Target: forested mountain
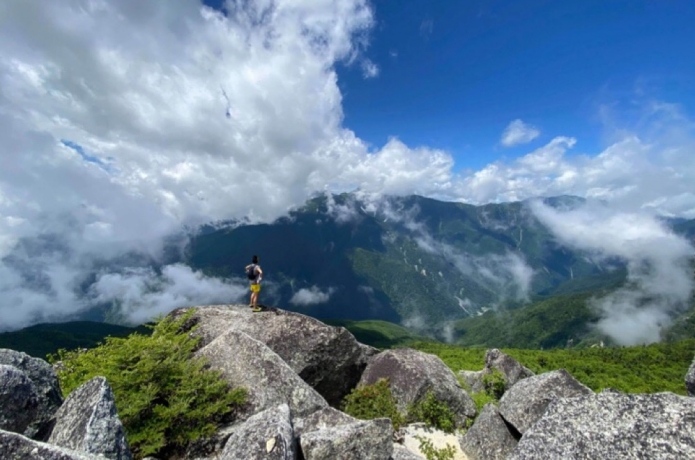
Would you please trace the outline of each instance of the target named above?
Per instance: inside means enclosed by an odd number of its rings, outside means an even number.
[[[625,276],[620,261],[595,261],[588,255],[563,247],[533,214],[527,201],[479,206],[439,201],[418,196],[383,199],[378,202],[360,200],[352,194],[321,196],[272,224],[232,226],[215,230],[210,228],[193,238],[187,250],[186,263],[212,276],[238,276],[252,254],[259,254],[268,283],[263,295],[266,301],[321,318],[362,319],[380,319],[407,324],[435,324],[443,321],[475,315],[495,307],[516,307],[541,296],[583,292],[622,282]],[[578,197],[546,198],[546,204],[557,207],[572,207],[582,203]]]

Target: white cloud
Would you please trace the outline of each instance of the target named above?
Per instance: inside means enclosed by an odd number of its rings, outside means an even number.
[[[668,326],[672,318],[687,309],[695,284],[692,277],[691,259],[695,249],[689,242],[675,234],[653,216],[645,213],[624,212],[606,205],[591,202],[576,210],[561,212],[537,202],[532,205],[534,213],[553,233],[559,242],[569,247],[592,253],[597,258],[619,258],[627,264],[628,280],[626,286],[593,302],[605,315],[597,326],[601,331],[609,335],[622,345],[631,345],[658,341],[663,327]]]
[[[668,104],[651,107],[649,121],[669,129],[625,131],[606,149],[594,155],[568,155],[576,140],[562,136],[517,161],[494,163],[475,173],[456,174],[451,154],[424,146],[413,148],[394,138],[374,150],[343,125],[342,98],[335,69],[337,62],[368,62],[363,54],[374,19],[367,0],[316,1],[228,2],[228,17],[201,6],[199,1],[75,0],[68,2],[25,1],[0,2],[0,284],[0,316],[5,327],[68,316],[94,305],[79,292],[87,274],[136,251],[160,262],[163,238],[189,225],[245,218],[252,222],[273,220],[318,191],[360,190],[370,194],[418,194],[442,199],[480,203],[568,193],[605,199],[625,207],[695,217],[695,158],[692,154],[692,125],[678,108]],[[51,240],[63,251],[31,253],[27,247]],[[116,275],[130,267],[119,262]],[[428,34],[434,24],[423,25]]]
[[[540,131],[535,127],[525,123],[519,119],[515,119],[507,126],[502,135],[500,142],[504,147],[510,147],[530,142],[540,135]]]
[[[379,75],[379,67],[375,63],[370,60],[365,58],[362,61],[361,65],[363,73],[363,77],[366,79],[374,78]]]
[[[297,306],[308,306],[315,305],[327,302],[335,291],[335,289],[329,287],[326,291],[322,291],[318,286],[312,286],[309,288],[303,288],[294,293],[294,294],[290,300],[290,303]]]
[[[166,314],[175,308],[200,304],[238,303],[247,293],[247,285],[241,281],[231,282],[205,276],[199,271],[193,271],[185,265],[177,264],[163,267],[161,275],[149,268],[130,269],[122,273],[106,273],[99,275],[97,281],[90,287],[90,295],[95,302],[118,302],[123,320],[132,324],[140,324],[160,314]]]

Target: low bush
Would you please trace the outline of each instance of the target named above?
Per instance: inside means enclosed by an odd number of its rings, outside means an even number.
[[[342,410],[346,413],[356,418],[367,420],[386,417],[390,419],[395,430],[397,430],[405,423],[406,419],[398,410],[395,398],[393,397],[388,379],[379,379],[376,383],[355,388],[344,399],[342,405]]]
[[[95,376],[104,376],[112,387],[119,416],[123,423],[131,450],[136,458],[151,456],[167,458],[180,454],[191,441],[213,434],[221,423],[232,420],[235,412],[246,400],[246,391],[240,388],[232,389],[221,379],[219,373],[208,369],[205,361],[192,357],[199,339],[181,331],[181,326],[190,316],[192,312],[177,320],[166,318],[154,324],[152,335],[132,334],[125,338],[108,337],[103,345],[84,351],[60,351],[49,359],[53,362],[62,361],[58,375],[63,393],[67,396],[73,390]]]
[[[455,415],[446,403],[437,399],[433,393],[429,391],[424,398],[409,407],[407,418],[408,422],[423,422],[428,426],[434,427],[448,433],[454,432],[455,426]]]

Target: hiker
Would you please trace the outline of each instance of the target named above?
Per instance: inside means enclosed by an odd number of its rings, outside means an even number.
[[[251,292],[250,299],[250,306],[254,312],[261,311],[261,309],[258,305],[258,298],[261,287],[260,283],[261,283],[263,275],[261,268],[258,264],[258,256],[254,255],[252,258],[252,263],[246,266],[245,269],[248,278],[250,282],[250,288]]]

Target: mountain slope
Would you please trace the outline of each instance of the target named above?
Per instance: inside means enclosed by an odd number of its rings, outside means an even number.
[[[321,196],[272,224],[244,225],[217,230],[209,229],[193,238],[187,250],[186,262],[195,268],[215,276],[238,276],[252,254],[259,254],[268,282],[263,294],[265,300],[320,318],[379,319],[413,325],[430,325],[469,316],[496,306],[518,306],[531,296],[582,291],[580,280],[591,279],[590,288],[600,287],[606,279],[607,268],[595,263],[586,255],[560,246],[551,234],[534,216],[527,203],[521,202],[480,206],[443,202],[417,196],[369,201],[350,194]],[[581,200],[569,196],[547,200],[550,205],[558,207],[575,207]],[[293,298],[301,289],[320,294],[301,302]]]

